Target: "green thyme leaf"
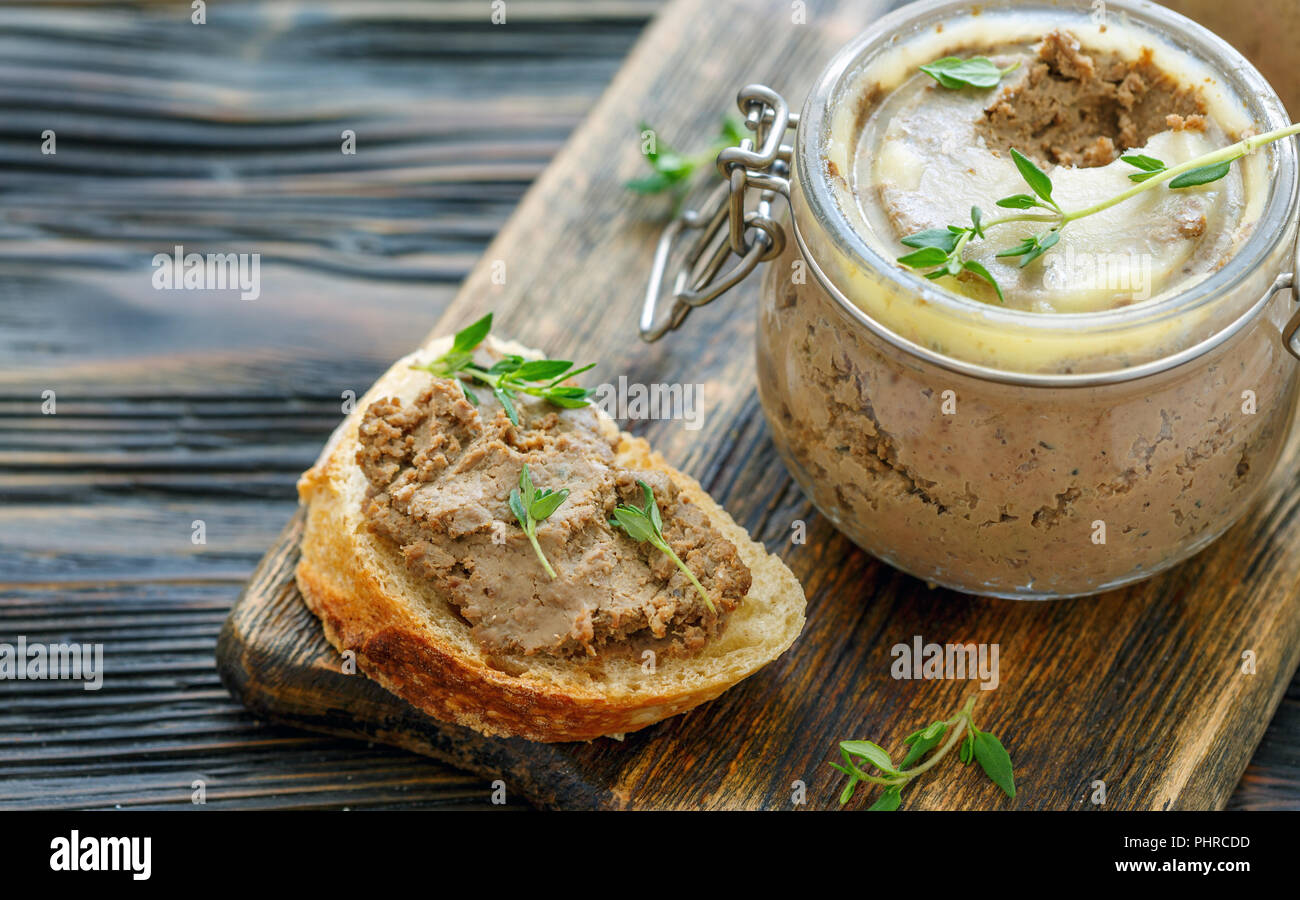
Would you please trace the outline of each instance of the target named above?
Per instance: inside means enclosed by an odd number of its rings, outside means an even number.
[[[575,385],[562,383],[593,368],[594,363],[574,369],[572,362],[565,360],[527,360],[516,354],[506,354],[485,369],[474,362],[474,352],[489,334],[493,314],[489,314],[455,335],[452,346],[446,353],[427,364],[411,366],[437,376],[458,379],[467,400],[478,407],[480,401],[465,384],[466,380],[477,382],[490,388],[512,424],[519,428],[520,422],[516,398],[520,394],[538,397],[562,408],[577,408],[588,406],[596,391]]]
[[[643,509],[645,514],[650,521],[655,531],[659,534],[662,540],[662,523],[661,514],[654,497],[653,492],[647,483],[639,480],[639,484],[643,491]]]
[[[743,119],[735,115],[727,115],[723,117],[721,138],[719,142],[731,146],[737,145],[744,139],[751,136]]]
[[[536,528],[538,523],[549,518],[568,497],[569,493],[567,487],[557,492],[548,489],[539,491],[533,484],[528,466],[524,464],[521,470],[517,488],[512,490],[508,499],[508,505],[528,539],[548,576],[552,579],[558,577],[541,548],[536,536]]]
[[[911,745],[920,739],[933,737],[937,734],[942,734],[948,724],[944,722],[934,722],[934,723],[916,731],[904,738],[904,743]]]
[[[965,270],[973,273],[993,286],[998,296],[1000,302],[1005,303],[1005,298],[1000,285],[987,269],[987,268],[978,262],[971,260],[967,260],[962,263]]]
[[[1166,164],[1162,161],[1153,157],[1140,154],[1129,154],[1121,157],[1121,161],[1148,172],[1157,172],[1166,168]]]
[[[859,780],[856,776],[839,766],[834,767],[850,775],[850,779],[846,784],[839,796],[839,802],[841,806],[848,803],[852,797]]]
[[[1024,210],[1034,208],[1040,204],[1034,196],[1027,194],[1019,194],[1003,198],[997,201],[998,206],[1004,208]]]
[[[571,361],[543,359],[523,362],[513,370],[513,376],[519,381],[544,381],[563,376],[574,366]]]
[[[500,386],[494,386],[492,392],[505,411],[510,422],[517,427],[521,426],[517,410],[510,394]]]
[[[1011,760],[1007,752],[997,737],[987,732],[980,732],[973,740],[973,754],[988,777],[1011,798],[1015,798],[1015,787]]]
[[[571,379],[596,367],[596,363],[591,363],[586,365],[558,375],[550,381],[550,386],[555,386],[561,381]]]
[[[679,183],[680,179],[673,178],[664,173],[657,172],[649,175],[629,180],[625,183],[625,187],[634,193],[651,195],[666,192]]]
[[[1141,183],[1157,177],[1167,170],[1158,170],[1160,171],[1138,172],[1132,173],[1128,175],[1130,180],[1136,183]]]
[[[744,122],[733,115],[723,118],[720,133],[707,149],[698,154],[689,155],[678,152],[657,138],[657,132],[643,121],[640,125],[640,133],[653,132],[656,137],[643,152],[643,157],[654,171],[648,175],[630,180],[624,185],[628,189],[639,194],[654,194],[683,190],[692,176],[702,167],[713,161],[722,150],[729,146],[733,146],[749,135]]]
[[[931,76],[945,88],[956,90],[968,86],[985,89],[995,87],[1005,74],[1013,70],[1015,66],[1004,71],[986,57],[961,58],[957,57],[945,57],[921,66],[920,70]]]
[[[503,374],[517,370],[524,362],[523,357],[511,354],[503,357],[494,363],[488,370],[489,374]]]
[[[551,404],[564,408],[580,408],[590,405],[589,397],[594,393],[588,389],[574,388],[563,388],[548,392],[547,399]],[[569,391],[580,392],[573,396],[567,395]]]
[[[644,507],[621,504],[616,507],[610,525],[616,528],[621,528],[638,543],[648,542],[669,557],[695,588],[712,614],[717,614],[716,607],[695,575],[676,553],[664,537],[662,531],[662,518],[652,490],[645,481],[637,481],[643,491]]]
[[[1005,249],[996,253],[996,258],[1005,258],[1019,256],[1032,251],[1037,245],[1034,237],[1024,238],[1021,243]]]
[[[897,258],[897,261],[907,266],[917,268],[946,264],[950,254],[937,247],[926,247]]]
[[[509,496],[509,505],[512,512],[515,516],[521,527],[527,530],[528,526],[528,512],[521,496],[520,490],[517,488],[512,490]]]
[[[415,365],[411,368],[423,370],[440,377],[453,377],[459,372],[473,364],[473,352],[479,346],[489,333],[492,321],[492,314],[490,313],[454,335],[452,345],[445,353],[424,365]]]
[[[959,750],[959,761],[968,766],[973,759],[973,734],[968,734],[961,743]]]
[[[1017,168],[1024,179],[1034,193],[1043,200],[1055,207],[1055,203],[1052,199],[1053,184],[1048,175],[1044,172],[1031,160],[1013,147],[1010,152]]]
[[[468,353],[476,349],[488,335],[491,328],[493,317],[493,313],[488,313],[476,322],[455,334],[453,341],[452,350],[456,352]]]
[[[901,785],[894,785],[887,788],[873,804],[868,809],[868,811],[893,811],[898,810],[901,804]]]
[[[1024,239],[1021,243],[997,253],[997,258],[1020,257],[1019,267],[1024,268],[1041,256],[1058,243],[1060,239],[1059,231],[1049,231]]]
[[[655,542],[656,536],[653,526],[641,510],[630,509],[622,506],[614,510],[614,525],[621,528],[637,542]]]
[[[694,171],[695,165],[691,159],[673,150],[669,149],[660,152],[654,159],[654,163],[657,173],[667,176],[675,182],[681,181],[687,177]]]
[[[1127,176],[1136,183],[1141,183],[1157,176],[1167,170],[1166,164],[1162,161],[1153,157],[1140,154],[1132,154],[1120,157],[1123,162],[1142,170]]]
[[[909,736],[905,741],[910,746],[907,754],[899,765],[899,769],[906,770],[941,743],[947,727],[945,722],[935,722],[930,726]]]
[[[548,519],[567,499],[569,495],[569,490],[565,488],[557,491],[546,490],[538,492],[528,509],[529,516],[539,522]]]
[[[845,741],[840,743],[840,747],[843,752],[866,760],[882,771],[888,774],[899,774],[887,752],[871,741]]]
[[[959,229],[955,232],[951,228],[947,229],[930,229],[910,235],[900,240],[906,246],[918,248],[936,248],[942,250],[946,255],[954,250],[961,232],[965,229]]]
[[[1034,250],[1027,254],[1022,259],[1020,263],[1022,269],[1044,254],[1059,242],[1060,238],[1059,232],[1052,231],[1037,237],[1037,244]]]
[[[526,464],[522,467],[519,479],[519,488],[522,493],[525,507],[530,506],[535,498],[536,494],[536,490],[531,480],[531,474]]]
[[[1222,179],[1229,173],[1231,166],[1230,160],[1223,162],[1193,169],[1182,174],[1171,180],[1168,185],[1170,189],[1180,189],[1208,184]]]

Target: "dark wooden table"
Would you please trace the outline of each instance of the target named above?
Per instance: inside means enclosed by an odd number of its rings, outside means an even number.
[[[648,0],[509,0],[506,25],[491,25],[487,2],[290,4],[208,3],[206,25],[191,24],[189,4],[0,6],[0,514],[0,640],[103,642],[108,675],[99,693],[65,682],[0,682],[0,808],[188,807],[195,779],[205,782],[208,807],[487,807],[488,785],[413,754],[264,725],[230,699],[216,677],[212,651],[222,620],[254,565],[294,510],[296,475],[312,462],[350,390],[357,394],[431,327],[469,267],[614,72],[657,4]],[[1238,808],[1300,808],[1300,679],[1295,681],[1230,804]],[[246,302],[229,292],[153,290],[151,259],[179,244],[188,251],[261,253],[262,297]],[[356,132],[356,155],[339,150],[345,129]],[[42,393],[53,390],[57,412],[42,415]],[[57,153],[41,153],[45,130],[54,131]],[[191,540],[200,519],[207,543]]]

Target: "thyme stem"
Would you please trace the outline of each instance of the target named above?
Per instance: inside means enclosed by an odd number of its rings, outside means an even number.
[[[1047,213],[1018,213],[983,222],[978,207],[972,208],[972,227],[948,226],[947,230],[931,229],[903,238],[903,244],[918,249],[897,259],[910,268],[936,267],[926,274],[930,279],[972,271],[991,283],[1003,300],[1002,291],[996,280],[977,262],[964,260],[964,248],[975,238],[985,238],[987,229],[1019,222],[1042,222],[1050,226],[1047,230],[1024,239],[1020,244],[997,253],[998,258],[1019,257],[1022,269],[1057,244],[1061,232],[1068,224],[1113,208],[1163,183],[1169,182],[1172,190],[1206,184],[1224,177],[1230,164],[1266,145],[1300,133],[1300,123],[1291,125],[1253,136],[1171,167],[1166,167],[1158,160],[1139,155],[1122,158],[1143,171],[1132,176],[1135,185],[1105,200],[1082,209],[1066,212],[1052,197],[1051,179],[1030,160],[1013,148],[1011,156],[1034,194],[1015,195],[998,201],[999,206],[1014,209],[1047,209]]]
[[[935,765],[959,742],[968,724],[973,722],[972,715],[974,706],[978,695],[973,695],[966,702],[960,711],[951,719],[946,722],[951,728],[948,738],[942,746],[933,752],[919,765],[902,773],[905,777],[904,783],[923,773]]]
[[[876,810],[891,810],[899,808],[902,790],[912,781],[934,767],[956,747],[961,746],[961,763],[978,762],[980,767],[1008,797],[1014,799],[1015,790],[1011,759],[997,737],[976,727],[972,713],[980,695],[976,694],[968,698],[958,712],[947,720],[937,721],[907,737],[903,742],[911,747],[901,764],[916,762],[911,768],[896,768],[887,751],[877,744],[861,740],[840,742],[842,764],[832,764],[833,768],[848,776],[849,780],[840,793],[840,805],[849,802],[858,783],[878,784],[885,788],[871,809]],[[880,771],[881,775],[870,774],[859,765],[860,760]]]
[[[1075,212],[1065,214],[1062,218],[1062,225],[1096,214],[1124,202],[1156,185],[1189,171],[1223,162],[1232,162],[1265,145],[1295,134],[1300,134],[1300,124],[1293,124],[1276,130],[1247,138],[1227,147],[1198,157],[1170,168],[1105,201]]]

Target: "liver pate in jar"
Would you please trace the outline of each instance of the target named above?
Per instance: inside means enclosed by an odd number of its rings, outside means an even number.
[[[795,146],[778,146],[762,125],[785,132],[780,104],[741,100],[760,145],[719,161],[725,172],[744,166],[748,190],[762,192],[735,252],[766,260],[757,341],[758,389],[777,447],[803,490],[844,533],[880,559],[929,582],[976,594],[1032,598],[1087,595],[1139,580],[1183,560],[1215,539],[1248,509],[1275,467],[1292,424],[1298,388],[1292,291],[1297,186],[1296,155],[1290,139],[1252,143],[1288,125],[1282,104],[1261,76],[1227,44],[1179,15],[1141,0],[1111,3],[1101,18],[1087,2],[967,4],[938,0],[906,6],[840,51],[798,114]],[[778,192],[791,198],[790,240],[771,226],[769,203]],[[679,278],[677,298],[706,303],[708,291]]]

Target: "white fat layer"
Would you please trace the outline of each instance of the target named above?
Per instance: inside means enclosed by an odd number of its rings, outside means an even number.
[[[971,242],[964,256],[985,266],[1002,286],[1010,306],[1044,312],[1082,312],[1142,302],[1174,286],[1182,288],[1213,271],[1232,250],[1245,214],[1244,183],[1236,166],[1225,179],[1199,188],[1175,191],[1159,186],[1109,209],[1068,224],[1055,248],[1025,269],[1016,258],[997,258],[996,253],[1050,227],[1043,222],[1015,222],[992,229],[987,240]],[[993,92],[946,90],[920,74],[880,108],[863,130],[853,186],[865,220],[895,256],[910,252],[897,238],[923,230],[970,223],[972,205],[981,207],[985,221],[1022,215],[1044,215],[1045,210],[1008,210],[995,206],[999,198],[1031,192],[1009,155],[988,149],[975,126]],[[1128,176],[1140,170],[1119,160],[1101,168],[1048,167],[1055,201],[1066,211],[1082,210],[1135,186]],[[1213,122],[1205,131],[1167,131],[1154,135],[1140,152],[1173,166],[1232,143]],[[967,281],[959,289],[997,302],[981,282]]]
[[[1152,137],[1145,148],[1130,150],[1159,158],[1171,166],[1229,144],[1254,126],[1242,102],[1216,78],[1206,64],[1152,33],[1114,17],[1104,30],[1080,15],[1023,11],[1014,16],[987,14],[946,21],[943,28],[901,35],[897,42],[846,77],[828,121],[823,155],[848,178],[834,180],[833,189],[853,228],[887,259],[910,251],[898,239],[912,230],[970,223],[970,206],[979,204],[987,220],[1016,213],[996,207],[999,197],[1030,192],[1009,158],[985,147],[973,124],[998,89],[952,91],[937,88],[917,67],[944,55],[1029,52],[1045,33],[1062,28],[1079,38],[1086,52],[1112,52],[1130,60],[1149,49],[1154,63],[1180,81],[1201,87],[1210,124],[1206,131],[1163,132]],[[1176,193],[1162,186],[1102,213],[1069,224],[1056,248],[1024,271],[1012,260],[998,261],[993,254],[1046,227],[1025,222],[999,227],[986,244],[972,246],[966,257],[984,264],[1011,291],[1010,306],[1045,312],[1082,312],[1138,302],[1184,289],[1213,272],[1242,243],[1261,214],[1268,195],[1268,165],[1261,153],[1234,164],[1230,176],[1221,182]],[[1049,168],[1057,200],[1065,210],[1082,209],[1133,186],[1127,175],[1138,170],[1118,160],[1108,166],[1087,169]],[[978,281],[943,279],[944,287],[997,303],[997,298]],[[863,126],[856,98],[876,91],[888,95]],[[924,96],[924,103],[906,111],[908,97]],[[1204,237],[1194,235],[1201,215],[1206,219]]]

